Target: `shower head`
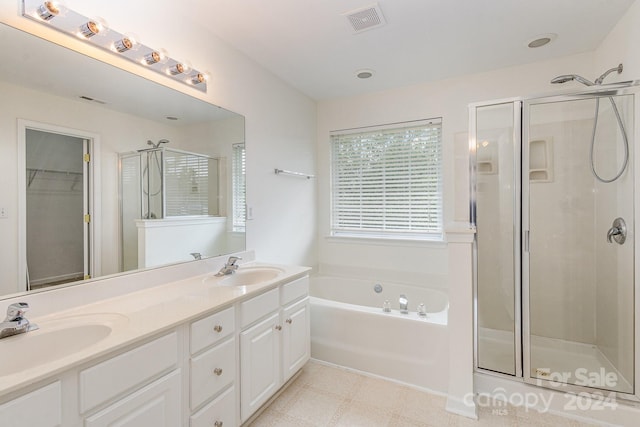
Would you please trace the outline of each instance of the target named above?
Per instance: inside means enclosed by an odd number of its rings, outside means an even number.
[[[574,80],[579,82],[587,86],[592,86],[595,84],[586,79],[581,76],[574,74],[570,74],[568,75],[564,75],[558,76],[554,78],[550,81],[552,84],[560,84],[568,82]]]
[[[615,71],[619,74],[622,73],[623,69],[623,64],[621,63],[616,67],[612,68],[608,70],[599,77],[596,79],[595,84],[598,85],[602,84],[603,80],[611,73]]]

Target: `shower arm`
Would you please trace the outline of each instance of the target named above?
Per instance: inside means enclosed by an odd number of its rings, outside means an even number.
[[[601,85],[604,80],[609,74],[613,72],[617,72],[618,74],[622,73],[623,69],[623,64],[621,63],[616,67],[609,69],[595,80],[595,85]]]

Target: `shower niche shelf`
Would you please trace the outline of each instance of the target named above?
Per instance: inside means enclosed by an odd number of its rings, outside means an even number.
[[[498,145],[497,141],[491,141],[485,140],[477,145],[476,152],[476,161],[477,173],[482,175],[489,174],[498,174],[498,156],[497,149]]]
[[[529,141],[529,179],[531,183],[536,183],[553,182],[553,162],[552,137],[534,139]]]

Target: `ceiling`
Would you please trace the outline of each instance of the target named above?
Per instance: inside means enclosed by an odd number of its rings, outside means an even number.
[[[355,32],[343,14],[375,4],[375,0],[183,0],[180,4],[183,12],[181,18],[208,29],[307,95],[317,100],[348,96],[459,76],[594,50],[635,0],[377,0],[378,5],[386,21],[385,25],[359,33]],[[535,49],[527,48],[528,44],[536,35],[554,32],[558,36],[551,44]],[[362,80],[355,77],[356,71],[369,68],[375,72],[372,78]]]

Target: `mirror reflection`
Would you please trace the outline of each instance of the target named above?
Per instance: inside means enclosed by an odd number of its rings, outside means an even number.
[[[6,214],[0,221],[3,255],[0,259],[0,296],[72,282],[85,283],[88,279],[245,250],[244,225],[244,117],[0,23],[0,46],[7,56],[0,64],[0,91],[4,95],[0,108],[0,204]]]

